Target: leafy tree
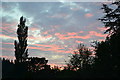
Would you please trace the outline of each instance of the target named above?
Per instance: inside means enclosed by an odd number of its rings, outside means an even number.
[[[101,20],[104,24],[106,28],[108,28],[105,32],[105,33],[109,32],[109,35],[111,35],[115,33],[120,33],[120,1],[112,3],[112,5],[115,5],[114,8],[110,8],[108,5],[104,4],[103,3],[103,7],[102,8],[100,8],[104,10],[104,14],[105,14],[102,18],[98,19]]]
[[[48,59],[47,61],[44,57],[40,58],[36,57],[30,57],[32,58],[28,58],[28,70],[34,72],[42,70],[50,70],[50,65],[47,65],[48,61]]]
[[[15,54],[16,60],[17,62],[21,62],[25,61],[28,56],[27,42],[28,31],[28,27],[25,25],[26,19],[23,18],[23,15],[20,19],[20,25],[19,23],[17,31],[18,39],[18,43],[15,39],[14,46],[15,44]]]
[[[98,20],[102,21],[107,29],[105,32],[106,34],[108,31],[108,36],[107,36],[105,41],[99,42],[95,42],[95,51],[98,58],[96,60],[96,66],[97,70],[102,71],[106,73],[110,73],[116,75],[120,69],[120,62],[119,64],[120,58],[120,53],[119,55],[120,51],[119,49],[120,47],[120,1],[116,2],[115,2],[110,5],[103,4],[102,10],[103,9],[105,14],[104,17],[103,17]],[[110,8],[110,6],[113,6],[114,4],[114,8]]]
[[[95,65],[96,70],[101,72],[104,71],[102,72],[106,71],[105,72],[111,71],[111,67],[112,63],[111,64],[112,60],[112,57],[110,51],[110,46],[108,44],[110,43],[106,41],[97,42],[99,41],[94,41],[92,45],[95,49],[93,50],[96,52]],[[109,66],[109,67],[108,68],[108,66]]]
[[[74,53],[71,57],[70,55],[70,59],[68,63],[68,66],[73,69],[88,69],[88,66],[90,69],[90,66],[93,62],[92,56],[89,56],[93,53],[89,50],[91,49],[86,48],[83,44],[79,44],[78,47],[77,51],[74,51]]]

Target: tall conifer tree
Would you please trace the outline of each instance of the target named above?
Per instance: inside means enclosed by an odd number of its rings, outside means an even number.
[[[17,62],[21,62],[26,61],[26,60],[28,56],[27,42],[28,32],[28,28],[25,24],[26,20],[23,16],[20,18],[20,24],[18,24],[17,34],[18,38],[18,41],[15,40],[14,42],[15,48],[15,54],[16,60]]]

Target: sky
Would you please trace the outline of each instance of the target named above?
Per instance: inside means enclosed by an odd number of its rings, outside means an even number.
[[[2,24],[0,34],[0,39],[2,39],[2,43],[1,41],[2,47],[0,47],[2,51],[2,57],[8,58],[11,59],[15,59],[14,54],[14,40],[17,40],[17,33],[16,35],[17,27],[18,23],[19,25],[19,20],[22,15],[26,18],[26,26],[28,26],[28,49],[29,57],[45,57],[48,61],[49,59],[49,64],[61,65],[65,65],[65,61],[69,61],[69,56],[73,54],[73,51],[77,49],[78,44],[82,43],[86,45],[87,47],[91,48],[90,45],[92,41],[96,40],[100,41],[104,40],[107,34],[104,34],[105,29],[103,24],[99,21],[97,19],[102,17],[103,15],[103,11],[99,8],[101,8],[102,4],[101,2],[2,2],[2,13],[0,13],[0,17],[2,18]]]

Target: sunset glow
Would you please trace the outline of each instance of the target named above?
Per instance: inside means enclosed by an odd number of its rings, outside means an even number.
[[[28,50],[29,56],[45,57],[49,60],[49,64],[62,65],[66,65],[64,60],[68,60],[68,56],[72,55],[74,50],[76,50],[77,47],[79,43],[83,43],[87,46],[90,47],[90,43],[94,40],[103,41],[107,35],[102,33],[106,30],[104,27],[97,19],[102,16],[102,12],[100,9],[101,4],[96,2],[88,2],[84,3],[80,2],[64,2],[60,1],[62,2],[48,2],[50,3],[42,2],[34,3],[24,2],[18,3],[20,2],[13,2],[9,3],[5,2],[2,3],[2,15],[0,15],[2,19],[2,26],[0,27],[2,30],[0,34],[0,38],[2,39],[1,45],[2,43],[2,57],[13,59],[14,59],[14,40],[17,40],[17,33],[16,35],[17,30],[17,26],[19,23],[19,18],[23,15],[26,19],[26,26],[28,26],[28,46],[29,52]]]

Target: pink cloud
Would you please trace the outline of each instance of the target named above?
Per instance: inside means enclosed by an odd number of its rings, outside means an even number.
[[[46,35],[48,36],[44,36],[44,38],[49,38],[53,36],[51,35]]]
[[[83,36],[79,36],[78,33],[72,32],[70,33],[68,32],[67,34],[55,33],[55,36],[62,40],[73,39],[73,38],[78,39],[88,39],[92,37],[93,36],[102,37],[106,38],[105,37],[108,35],[106,34],[99,33],[95,31],[89,31],[89,34]],[[83,33],[83,31],[79,32],[79,33]]]
[[[85,43],[83,41],[79,41],[77,40],[74,42],[79,43]]]
[[[9,36],[2,34],[0,34],[0,37],[4,39],[4,38],[8,39],[12,39],[16,40],[18,38],[10,36]]]
[[[35,49],[45,51],[50,51],[62,53],[71,53],[71,51],[62,50],[58,50],[61,48],[51,47],[48,46],[50,48],[44,47],[27,47],[30,49]],[[44,45],[46,46],[48,45]]]
[[[3,28],[4,27],[8,26],[8,27],[12,26],[16,26],[18,24],[16,23],[9,23],[11,24],[6,23],[2,23]]]
[[[15,27],[14,30],[12,27],[11,29],[9,25],[9,27],[7,26],[2,26],[4,27],[0,27],[1,28],[1,32],[7,33],[10,34],[8,33],[12,34],[16,34],[15,31],[16,31]]]
[[[14,49],[6,48],[1,48],[1,50],[10,51],[14,51]]]
[[[31,44],[38,47],[32,47],[28,46],[29,49],[35,49],[45,51],[50,51],[62,53],[71,53],[73,51],[69,50],[71,51],[67,50],[69,51],[65,50],[61,50],[59,49],[64,49],[64,48],[57,45],[50,45],[36,44]],[[2,48],[1,49],[3,50],[7,50],[14,51],[14,49]],[[14,45],[14,43],[5,43],[1,42],[4,44],[10,45]]]
[[[59,27],[56,25],[57,26],[52,26],[51,25],[52,29],[47,30],[41,33],[44,34],[45,34],[45,35],[50,33],[51,32],[55,31],[55,28]]]
[[[86,13],[88,14],[85,14],[85,17],[89,18],[93,16],[94,15],[90,13]]]
[[[36,40],[40,40],[40,39],[39,35],[38,37],[31,36],[28,36],[29,39]],[[42,36],[42,38],[51,38],[52,36],[53,35],[49,35],[45,36]]]
[[[10,33],[12,33],[17,29],[15,29],[17,25],[17,23],[9,23],[11,24],[6,23],[2,23],[2,27],[0,27],[1,29]]]
[[[31,44],[37,47],[34,47],[28,46],[28,49],[35,49],[43,51],[51,51],[61,53],[72,53],[72,50],[64,50],[64,48],[57,45],[50,45],[36,44]],[[5,50],[14,51],[14,49],[2,48],[0,49]],[[4,43],[2,44],[6,44],[9,45],[7,44],[11,45],[15,45],[12,43]],[[61,49],[63,50],[60,50]]]
[[[50,25],[50,27],[55,28],[61,27],[61,25]]]
[[[106,34],[98,33],[95,31],[90,31],[89,34],[93,36],[94,35],[100,37],[106,37],[108,35]]]
[[[71,10],[76,11],[81,10],[78,8],[71,8]]]
[[[71,53],[71,51],[63,50],[59,50],[61,49],[65,49],[62,47],[57,46],[59,45],[49,45],[37,44],[32,44],[38,47],[27,47],[31,49],[36,49],[44,51],[51,51],[58,52],[61,53],[59,52],[66,53]]]
[[[83,33],[85,31],[79,31],[79,33]]]
[[[38,28],[32,28],[34,27],[28,29],[32,30],[30,31],[39,30]]]
[[[48,31],[46,31],[41,34],[48,34]]]
[[[98,39],[98,41],[105,41],[105,39]]]
[[[0,43],[7,44],[14,45],[14,43],[6,43],[0,42]]]
[[[49,45],[37,44],[33,44],[33,45],[42,47],[46,47],[58,49],[63,49],[65,48],[61,48],[57,45]]]
[[[16,58],[13,56],[2,56],[4,55],[0,56],[1,58],[10,59],[14,60]]]
[[[55,34],[58,38],[62,40],[67,39],[76,38],[87,39],[91,37],[88,35],[84,36],[80,36],[76,35],[75,36],[66,34],[55,33]]]
[[[78,33],[73,32],[69,33],[71,32],[66,33],[69,35],[76,35]]]
[[[52,16],[48,16],[48,17],[53,18],[62,18],[67,16],[67,14],[63,13],[61,14],[56,14]]]
[[[108,29],[104,27],[98,27],[97,29],[101,31],[106,31]]]

